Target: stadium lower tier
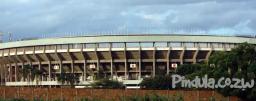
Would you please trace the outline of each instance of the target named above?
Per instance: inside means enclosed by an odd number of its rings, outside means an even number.
[[[83,49],[78,49],[44,50],[29,51],[19,52],[15,51],[14,53],[3,54],[1,58],[1,82],[8,86],[20,86],[43,85],[63,85],[63,83],[58,82],[62,76],[72,76],[74,80],[76,85],[86,85],[92,82],[96,79],[104,78],[117,80],[125,83],[126,84],[138,84],[143,78],[150,77],[157,75],[167,75],[175,71],[178,65],[187,63],[189,64],[207,62],[209,57],[213,52],[218,51],[228,51],[231,49],[218,48],[220,49],[202,48],[171,48],[165,47],[167,48],[105,48]]]

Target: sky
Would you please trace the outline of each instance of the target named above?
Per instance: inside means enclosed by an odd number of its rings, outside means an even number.
[[[255,35],[256,29],[256,0],[0,0],[0,32],[4,33],[4,39],[9,35],[6,33],[12,33],[13,39],[40,37],[73,36],[76,35],[93,35],[97,34],[101,35],[110,34],[198,34],[231,35]]]

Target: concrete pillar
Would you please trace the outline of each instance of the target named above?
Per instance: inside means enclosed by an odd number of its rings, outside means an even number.
[[[206,57],[206,59],[205,59],[208,64],[209,58],[210,56],[213,50],[212,51],[212,47],[207,54]]]
[[[41,62],[39,62],[38,65],[39,70],[41,71],[42,67],[41,66]],[[42,75],[43,74],[39,75],[39,81],[40,81],[44,80],[42,79]]]
[[[84,61],[83,70],[83,81],[86,81],[87,75],[87,71],[86,73],[87,70],[86,65],[86,61]]]
[[[0,73],[0,80],[2,86],[4,83],[4,75],[3,75],[5,71],[4,70],[3,64],[1,62],[0,67],[0,71],[1,75]]]
[[[63,71],[63,65],[62,61],[59,61],[60,73],[61,75]]]
[[[113,64],[113,59],[111,50],[112,44],[110,44],[109,51],[110,56],[111,60],[110,58],[111,70],[111,79],[113,79],[113,66],[114,62]]]
[[[6,64],[3,65],[4,69],[4,82],[7,82],[7,78],[6,73],[8,73],[7,67]]]
[[[193,56],[193,64],[196,64],[197,62],[197,56],[199,51],[198,47]]]
[[[153,55],[153,74],[152,72],[153,76],[154,78],[156,74],[156,56],[155,58],[156,52],[156,48],[154,46]]]
[[[111,79],[113,79],[113,59],[111,59]]]
[[[124,53],[125,67],[125,78],[126,80],[129,79],[128,74],[128,65],[126,53],[126,43],[124,49]]]
[[[170,56],[171,48],[169,47],[167,54],[167,65],[166,63],[167,67],[166,65],[167,70],[166,68],[167,72],[166,70],[167,73],[165,74],[169,75],[170,69]]]
[[[128,67],[127,64],[128,66],[127,59],[125,59],[125,60],[125,80],[128,80],[129,76],[128,78]]]
[[[17,76],[18,78],[18,72],[17,67],[18,69],[17,63],[15,63],[15,82],[19,81],[18,80]]]
[[[48,64],[48,79],[49,77],[48,81],[52,81],[51,78],[52,78],[51,73],[51,61],[49,61]]]
[[[141,63],[142,65],[141,60],[141,46],[139,49],[139,70],[138,68],[139,74],[138,78],[140,81],[141,77]]]
[[[185,63],[182,61],[184,61],[183,57],[184,57],[185,50],[184,48],[181,52],[180,57],[180,64],[181,64]]]
[[[9,66],[9,81],[12,82],[13,81],[12,78],[13,74],[12,73],[12,67],[10,63]]]
[[[24,63],[22,62],[21,68],[23,71],[24,67]],[[24,79],[27,79],[22,76],[22,81],[26,82],[25,81],[27,80]],[[23,75],[23,74],[22,73],[22,75]]]

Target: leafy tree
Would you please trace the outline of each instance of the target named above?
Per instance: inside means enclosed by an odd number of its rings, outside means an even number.
[[[237,78],[244,78],[245,80],[245,82],[250,82],[251,78],[255,80],[256,68],[256,53],[255,46],[251,44],[245,43],[244,43],[233,49],[229,52],[218,52],[212,55],[210,58],[209,64],[213,64],[215,68],[214,68],[213,72],[213,76],[216,78],[224,77]],[[239,89],[237,89],[226,87],[222,89],[218,89],[219,92],[226,96],[230,95],[234,95],[242,98],[248,100],[256,99],[255,93],[256,89],[255,87],[251,88]]]

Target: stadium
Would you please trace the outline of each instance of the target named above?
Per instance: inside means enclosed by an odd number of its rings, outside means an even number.
[[[199,35],[164,35],[152,34],[150,35],[109,35],[87,36],[66,37],[54,38],[49,38],[26,40],[10,42],[0,43],[0,69],[1,85],[10,86],[33,86],[37,85],[46,86],[51,86],[66,85],[59,82],[58,77],[62,74],[72,74],[79,79],[77,79],[75,85],[80,86],[88,85],[95,80],[96,76],[100,76],[102,78],[114,79],[122,82],[127,85],[136,85],[140,83],[143,78],[152,77],[159,75],[167,75],[173,72],[180,64],[191,64],[207,62],[209,57],[215,52],[220,51],[229,51],[238,45],[238,44],[246,42],[252,44],[256,44],[256,38],[252,37],[232,36]],[[31,80],[29,75],[24,77],[22,71],[27,66],[40,70],[41,72],[37,80]]]

